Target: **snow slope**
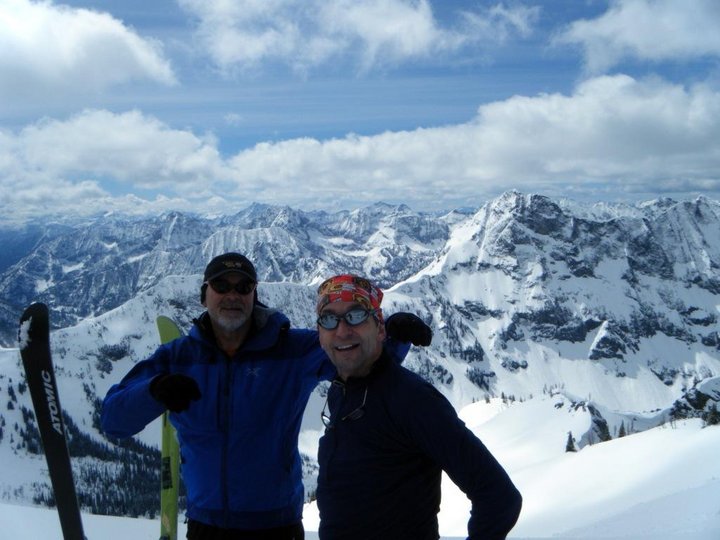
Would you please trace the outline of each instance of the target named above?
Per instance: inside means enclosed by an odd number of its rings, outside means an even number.
[[[716,457],[720,445],[720,426],[703,428],[699,420],[684,421],[586,447],[577,453],[565,453],[558,431],[564,428],[564,415],[570,414],[574,423],[583,424],[585,412],[580,409],[568,414],[568,401],[559,395],[508,407],[496,402],[473,404],[460,412],[464,420],[486,443],[506,467],[524,495],[524,506],[521,518],[509,538],[520,539],[563,538],[592,539],[717,540],[720,536],[720,461]],[[3,538],[35,540],[60,538],[59,522],[54,512],[46,509],[0,504],[0,520]],[[84,515],[87,540],[112,540],[155,537],[159,528],[157,520],[137,519]],[[442,539],[463,538],[468,508],[467,499],[445,478],[440,519]],[[308,540],[317,539],[317,508],[310,503],[304,512]],[[185,536],[184,524],[180,524],[180,538]],[[549,406],[556,414],[548,414]]]
[[[590,423],[589,412],[575,407],[565,396],[555,395],[506,406],[496,400],[472,404],[461,411],[461,417],[485,443],[508,471],[525,498],[523,509],[518,523],[511,534],[511,538],[632,538],[717,540],[720,536],[720,461],[717,457],[720,446],[720,425],[703,428],[700,420],[683,421],[586,447],[575,453],[565,453],[565,445],[568,429],[582,430]],[[445,476],[443,483],[443,500],[440,517],[441,534],[451,537],[463,537],[469,513],[469,501]],[[318,522],[316,505],[310,503],[304,512],[307,529],[316,529]]]

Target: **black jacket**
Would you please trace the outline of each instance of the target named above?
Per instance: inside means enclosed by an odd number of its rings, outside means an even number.
[[[440,503],[441,471],[445,471],[473,502],[468,528],[469,538],[473,540],[502,540],[516,523],[521,507],[521,496],[504,470],[483,444],[462,422],[449,402],[431,385],[412,372],[390,361],[383,354],[368,377],[343,381],[336,379],[329,390],[327,407],[331,420],[320,442],[317,499],[320,516],[320,539],[325,540],[435,540],[439,537],[437,515]]]

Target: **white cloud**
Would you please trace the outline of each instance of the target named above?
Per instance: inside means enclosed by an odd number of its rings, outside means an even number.
[[[54,175],[92,175],[127,182],[141,188],[167,186],[181,187],[185,184],[208,181],[222,174],[222,163],[213,138],[201,138],[188,131],[171,129],[156,119],[135,111],[119,114],[99,110],[87,110],[64,121],[46,119],[22,129],[16,140],[19,160],[30,170],[37,170]]]
[[[131,81],[148,80],[164,84],[175,84],[175,77],[169,63],[164,57],[159,43],[139,36],[110,15],[84,9],[77,9],[48,2],[34,2],[27,0],[3,0],[0,4],[0,100],[18,100],[26,98],[28,94],[37,97],[52,98],[101,90],[110,86]]]
[[[369,69],[378,62],[392,63],[408,58],[424,56],[436,48],[454,47],[459,38],[448,34],[437,27],[429,2],[422,0],[413,4],[393,0],[377,0],[366,2],[357,2],[350,0],[339,0],[327,4],[326,9],[319,10],[318,25],[330,38],[340,44],[350,44],[357,42],[363,44],[362,62],[365,69]]]
[[[508,189],[585,198],[601,195],[615,197],[622,193],[657,194],[667,191],[720,194],[720,93],[703,84],[688,88],[656,79],[638,80],[623,75],[598,77],[581,83],[571,95],[553,94],[513,98],[481,106],[475,119],[465,124],[368,136],[351,136],[323,141],[308,138],[261,144],[230,157],[221,157],[215,139],[172,128],[137,112],[114,114],[104,111],[86,111],[65,121],[47,120],[26,127],[16,134],[0,132],[0,198],[4,204],[69,204],[77,197],[80,212],[108,205],[128,208],[128,198],[113,199],[103,181],[108,178],[132,191],[141,188],[166,196],[142,203],[133,198],[134,210],[170,206],[206,211],[224,211],[256,201],[286,204],[307,208],[351,207],[380,200],[405,202],[416,208],[443,209],[477,203]]]
[[[188,131],[172,129],[155,119],[134,111],[121,114],[95,110],[87,110],[64,121],[46,119],[26,127],[16,134],[0,131],[0,214],[5,219],[60,213],[86,214],[114,210],[130,214],[176,210],[200,211],[196,200],[215,200],[211,190],[212,182],[225,176],[225,167],[220,157],[213,136],[200,137]],[[133,194],[145,190],[141,197]]]
[[[423,206],[451,204],[475,199],[513,187],[533,191],[561,190],[569,184],[580,193],[593,189],[653,191],[671,190],[679,183],[698,190],[720,190],[720,150],[715,141],[720,139],[720,94],[702,85],[689,89],[655,80],[638,81],[626,76],[600,77],[581,84],[571,96],[557,94],[513,98],[481,107],[475,120],[467,124],[366,137],[353,136],[323,142],[306,139],[259,145],[234,157],[230,163],[242,187],[267,185],[276,191],[284,186],[301,184],[307,201],[329,194],[349,200],[407,199]]]
[[[654,61],[683,60],[706,56],[720,57],[720,3],[715,0],[614,0],[609,10],[601,16],[592,20],[580,20],[571,24],[556,40],[561,44],[578,44],[584,49],[588,70],[593,73],[604,72],[626,58]]]
[[[113,209],[131,213],[175,209],[195,210],[194,198],[211,196],[210,183],[227,175],[213,137],[200,137],[188,131],[171,129],[156,119],[134,111],[118,114],[106,111],[88,110],[63,121],[46,119],[26,127],[16,134],[0,131],[0,197],[5,217],[71,212],[83,214]],[[150,201],[127,193],[144,190],[151,193],[165,192]]]
[[[287,64],[300,71],[319,66],[339,57],[358,61],[360,69],[369,70],[379,65],[392,65],[405,61],[458,50],[466,45],[493,42],[506,39],[511,35],[529,36],[538,14],[537,8],[509,7],[500,4],[488,9],[460,12],[456,28],[443,28],[435,17],[429,0],[368,0],[361,2],[353,0],[248,0],[233,2],[218,0],[179,0],[181,7],[198,19],[197,37],[213,61],[224,70],[257,68],[263,62],[274,61]]]
[[[509,8],[503,4],[498,4],[486,10],[475,12],[462,12],[468,25],[464,32],[468,37],[472,35],[481,36],[486,40],[506,41],[515,35],[522,37],[528,37],[533,33],[534,27],[538,20],[540,13],[540,7],[529,7],[518,5]]]
[[[507,162],[503,172],[517,178],[531,178],[536,174],[549,178],[610,180],[625,177],[643,181],[651,177],[656,180],[692,174],[701,170],[706,174],[717,176],[720,169],[720,150],[714,142],[720,134],[720,94],[701,84],[689,89],[657,80],[639,81],[627,76],[620,75],[595,78],[580,84],[572,96],[553,94],[533,98],[519,97],[481,107],[478,120],[494,162]]]
[[[232,126],[241,126],[245,121],[245,117],[240,114],[231,112],[224,115],[223,119],[226,124]]]

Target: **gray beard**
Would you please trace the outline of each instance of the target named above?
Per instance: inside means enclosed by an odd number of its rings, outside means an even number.
[[[241,317],[228,317],[220,316],[215,319],[214,324],[223,332],[227,333],[231,333],[236,331],[240,329],[249,319],[248,315],[245,315]]]

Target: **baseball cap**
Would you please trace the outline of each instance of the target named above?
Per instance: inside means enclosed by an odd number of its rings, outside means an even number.
[[[254,282],[257,282],[257,276],[255,268],[251,262],[244,255],[233,252],[229,252],[215,257],[209,262],[205,269],[204,276],[204,282],[210,281],[228,273],[238,273],[243,274]]]

